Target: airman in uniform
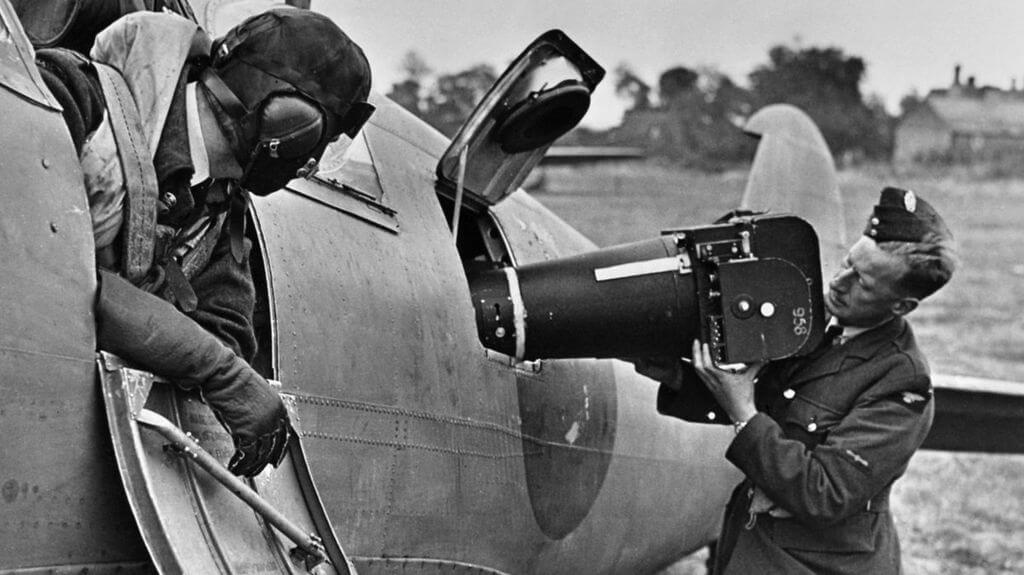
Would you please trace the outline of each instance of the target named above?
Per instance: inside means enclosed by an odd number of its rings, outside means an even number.
[[[352,138],[369,116],[370,69],[362,50],[325,16],[296,8],[276,8],[248,19],[214,42],[192,21],[170,13],[136,12],[117,19],[96,36],[88,57],[67,48],[39,50],[36,58],[44,79],[64,108],[64,117],[82,165],[93,225],[99,274],[96,313],[98,346],[189,389],[197,389],[232,436],[236,449],[228,468],[240,475],[252,476],[282,459],[291,426],[278,393],[249,364],[257,349],[252,320],[256,295],[248,260],[251,243],[244,231],[248,194],[271,194],[293,179],[312,174],[327,145],[343,136]]]
[[[686,383],[683,369],[662,377],[658,400],[658,411],[693,421],[733,423],[736,434],[725,456],[747,476],[730,499],[715,559],[715,573],[897,573],[901,570],[899,543],[889,506],[889,491],[929,432],[934,410],[928,365],[904,317],[949,280],[955,266],[952,235],[936,210],[910,190],[884,188],[861,238],[849,250],[825,297],[830,326],[823,344],[809,356],[731,370],[719,368],[711,361],[707,346],[694,341],[693,370],[705,386]]]

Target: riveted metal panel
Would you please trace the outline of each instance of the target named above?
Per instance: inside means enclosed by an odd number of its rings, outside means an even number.
[[[93,307],[95,280],[92,228],[78,161],[60,114],[8,90],[0,89],[0,189],[4,206],[0,213],[0,303],[0,392],[0,437],[4,438],[0,453],[0,570],[54,565],[135,562],[146,557],[117,478],[116,468],[105,427],[93,359],[95,349]]]

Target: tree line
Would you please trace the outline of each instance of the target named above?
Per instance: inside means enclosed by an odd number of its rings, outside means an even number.
[[[576,129],[565,137],[566,143],[593,145],[630,145],[644,147],[649,155],[693,167],[716,169],[750,160],[755,142],[740,130],[745,120],[756,110],[773,103],[789,103],[802,109],[817,123],[835,158],[845,162],[888,159],[891,155],[894,118],[890,116],[879,98],[865,95],[860,88],[868,68],[864,60],[835,47],[805,47],[778,45],[769,49],[767,62],[757,65],[747,76],[747,86],[742,86],[720,71],[710,67],[693,68],[681,65],[663,71],[653,86],[637,75],[628,64],[620,64],[611,74],[617,95],[627,103],[622,125],[606,130]],[[451,138],[497,78],[494,68],[482,63],[459,72],[435,76],[422,57],[411,51],[403,60],[404,79],[392,85],[388,96]]]

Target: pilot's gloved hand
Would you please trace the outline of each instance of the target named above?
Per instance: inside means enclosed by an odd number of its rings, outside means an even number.
[[[287,416],[282,420],[278,420],[277,426],[269,432],[261,435],[252,441],[241,440],[239,435],[232,434],[236,446],[236,450],[228,464],[228,468],[233,474],[249,477],[260,475],[268,463],[278,468],[286,453],[289,439],[292,432]]]
[[[286,451],[291,427],[286,409],[277,391],[247,364],[231,352],[233,358],[219,357],[220,369],[209,377],[200,387],[202,397],[213,411],[217,418],[231,434],[236,450],[228,464],[228,469],[237,475],[254,476],[262,472],[268,463],[275,466],[279,465]]]
[[[228,469],[239,475],[252,476],[261,472],[268,463],[278,466],[287,448],[290,425],[288,414],[278,393],[263,377],[218,339],[167,302],[132,285],[124,279],[105,271],[100,271],[96,307],[98,346],[167,379],[186,389],[198,388],[218,419],[231,433],[236,449]]]

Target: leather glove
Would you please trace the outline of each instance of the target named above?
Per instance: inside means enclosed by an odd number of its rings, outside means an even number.
[[[286,409],[276,390],[253,368],[218,339],[167,302],[132,285],[124,279],[101,270],[96,307],[98,346],[175,383],[186,390],[198,388],[218,419],[231,434],[236,450],[229,462],[228,469],[237,475],[252,476],[259,474],[268,464],[279,465],[286,451],[291,427]]]
[[[236,449],[228,464],[228,470],[237,475],[250,477],[260,474],[268,463],[277,467],[285,455],[291,430],[288,414],[278,393],[268,382],[257,374],[240,370],[239,375],[210,379],[201,388],[201,394],[218,419],[231,435]]]

